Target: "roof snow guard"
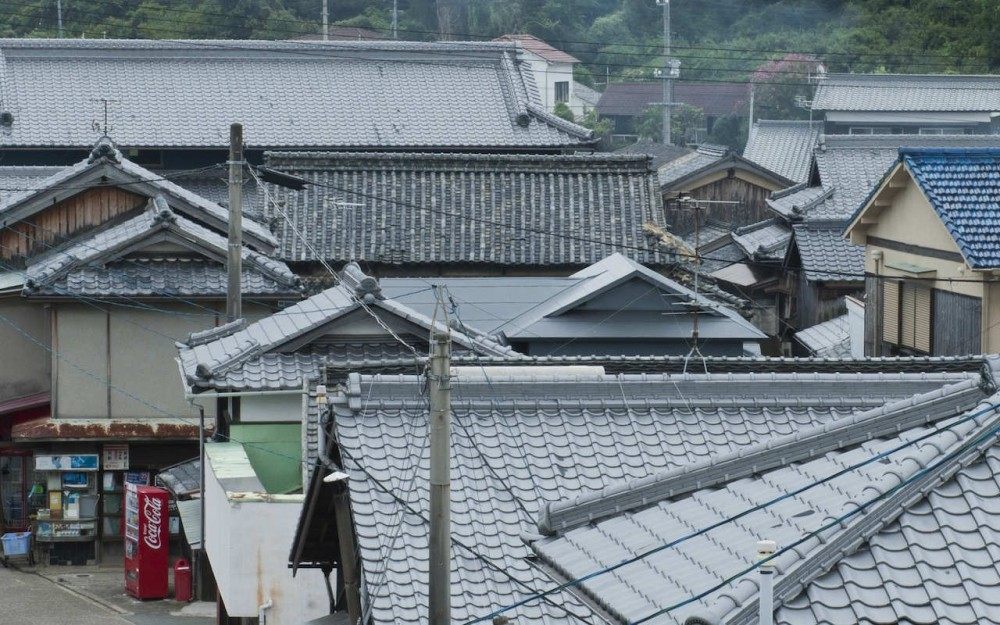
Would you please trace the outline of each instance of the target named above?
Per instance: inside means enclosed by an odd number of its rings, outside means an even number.
[[[230,123],[237,118],[249,129],[248,141],[257,148],[522,149],[586,147],[596,141],[593,132],[545,112],[527,63],[515,43],[356,41],[220,41],[0,39],[0,98],[5,147],[89,147],[93,141],[92,122],[101,112],[95,102],[103,98],[115,102],[109,109],[116,141],[131,148],[226,148]]]

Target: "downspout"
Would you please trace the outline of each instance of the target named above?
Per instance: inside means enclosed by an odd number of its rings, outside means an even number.
[[[265,602],[259,605],[258,610],[258,625],[266,625],[267,620],[266,618],[265,611],[271,609],[273,606],[273,602],[269,597]]]
[[[334,500],[335,516],[346,600],[349,624],[356,625],[361,621],[361,608],[356,548],[353,531],[353,525],[350,510],[349,488],[346,481],[339,481],[329,485],[336,490]],[[318,455],[325,468],[335,471],[341,471],[340,467],[329,457],[329,444],[326,434],[326,426],[331,410],[328,405],[325,385],[318,385],[317,390],[317,402],[321,408],[317,434]]]

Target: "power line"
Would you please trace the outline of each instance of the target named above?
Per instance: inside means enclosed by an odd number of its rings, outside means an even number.
[[[886,59],[894,56],[911,58],[933,58],[960,61],[971,59],[990,61],[988,54],[972,53],[961,55],[920,51],[887,53],[866,51],[842,52],[830,50],[797,50],[785,48],[753,48],[717,45],[672,44],[675,49],[722,51],[762,54],[797,54],[817,56],[844,56],[854,58],[867,58]],[[584,40],[546,38],[549,44],[576,44],[592,46],[612,46],[630,48],[653,49],[662,54],[663,49],[659,43],[632,43]],[[232,14],[174,7],[157,7],[157,13],[168,13],[206,17],[215,17],[231,23],[234,17]],[[267,23],[295,24],[303,27],[303,32],[313,32],[319,28],[320,22],[306,19],[268,16]],[[452,34],[461,37],[467,37],[473,40],[493,40],[495,36],[482,33],[461,32]],[[415,29],[398,29],[398,32],[436,37],[440,34],[436,31]],[[176,21],[156,14],[148,14],[145,19],[155,19],[160,22],[176,23]],[[35,8],[31,2],[20,2],[20,6]],[[828,11],[821,9],[815,9],[816,14],[829,15]],[[802,13],[802,8],[790,9],[796,13]],[[719,3],[718,6],[729,7],[730,3]],[[699,4],[705,4],[707,0],[700,0]],[[138,2],[131,6],[138,9]],[[129,4],[123,1],[117,4]],[[382,29],[374,28],[377,32]]]
[[[715,529],[730,524],[751,514],[760,511],[871,464],[886,458],[897,452],[997,410],[1000,406],[991,404],[986,408],[981,409],[868,458],[814,481],[708,525],[608,566],[552,587],[543,592],[511,604],[489,614],[468,621],[463,625],[470,625],[497,617],[511,610],[556,592],[565,590],[619,569],[703,535]],[[856,507],[853,513],[840,517],[832,523],[806,535],[804,539],[790,545],[776,553],[776,557],[811,537],[865,509],[871,504],[887,496],[924,474],[917,472],[893,488]],[[633,623],[638,624],[699,599],[721,588],[755,568],[751,566],[706,592],[657,612]],[[960,449],[973,447],[978,443],[979,437],[963,444]],[[1000,432],[1000,423],[987,430],[988,435]]]

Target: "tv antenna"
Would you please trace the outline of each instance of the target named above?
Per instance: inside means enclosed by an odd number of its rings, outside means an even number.
[[[113,127],[110,124],[110,105],[113,103],[118,103],[118,100],[106,98],[97,98],[90,100],[93,102],[102,104],[103,108],[103,123],[95,119],[92,123],[93,131],[101,133],[105,137],[109,137],[109,134],[113,131]]]
[[[692,315],[691,348],[685,358],[682,373],[687,373],[688,366],[692,356],[700,359],[705,373],[708,373],[706,358],[699,348],[699,314],[707,308],[702,304],[699,293],[700,270],[701,264],[700,241],[700,213],[704,207],[714,205],[729,205],[740,204],[740,201],[712,200],[695,198],[689,195],[683,195],[677,199],[682,208],[688,208],[693,210],[694,229],[694,237],[693,256],[687,257],[693,265],[694,278],[693,283],[693,297],[688,301],[679,302],[679,306],[688,307]]]

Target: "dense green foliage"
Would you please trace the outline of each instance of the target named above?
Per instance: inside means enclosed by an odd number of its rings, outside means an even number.
[[[1000,67],[1000,3],[995,0],[672,0],[675,57],[682,58],[685,78],[743,79],[759,65],[788,51],[819,55],[832,70],[927,72],[945,71],[986,72]],[[649,78],[650,68],[660,63],[661,11],[654,0],[399,0],[401,39],[430,39],[438,36],[438,14],[450,16],[446,24],[454,39],[489,38],[508,32],[530,32],[578,56],[587,63],[582,80],[602,82],[607,77]],[[67,37],[240,38],[287,38],[318,31],[321,0],[62,0],[65,30]],[[5,0],[0,17],[0,36],[54,36],[57,32],[55,0]],[[330,0],[331,22],[386,29],[390,24],[391,0]]]

